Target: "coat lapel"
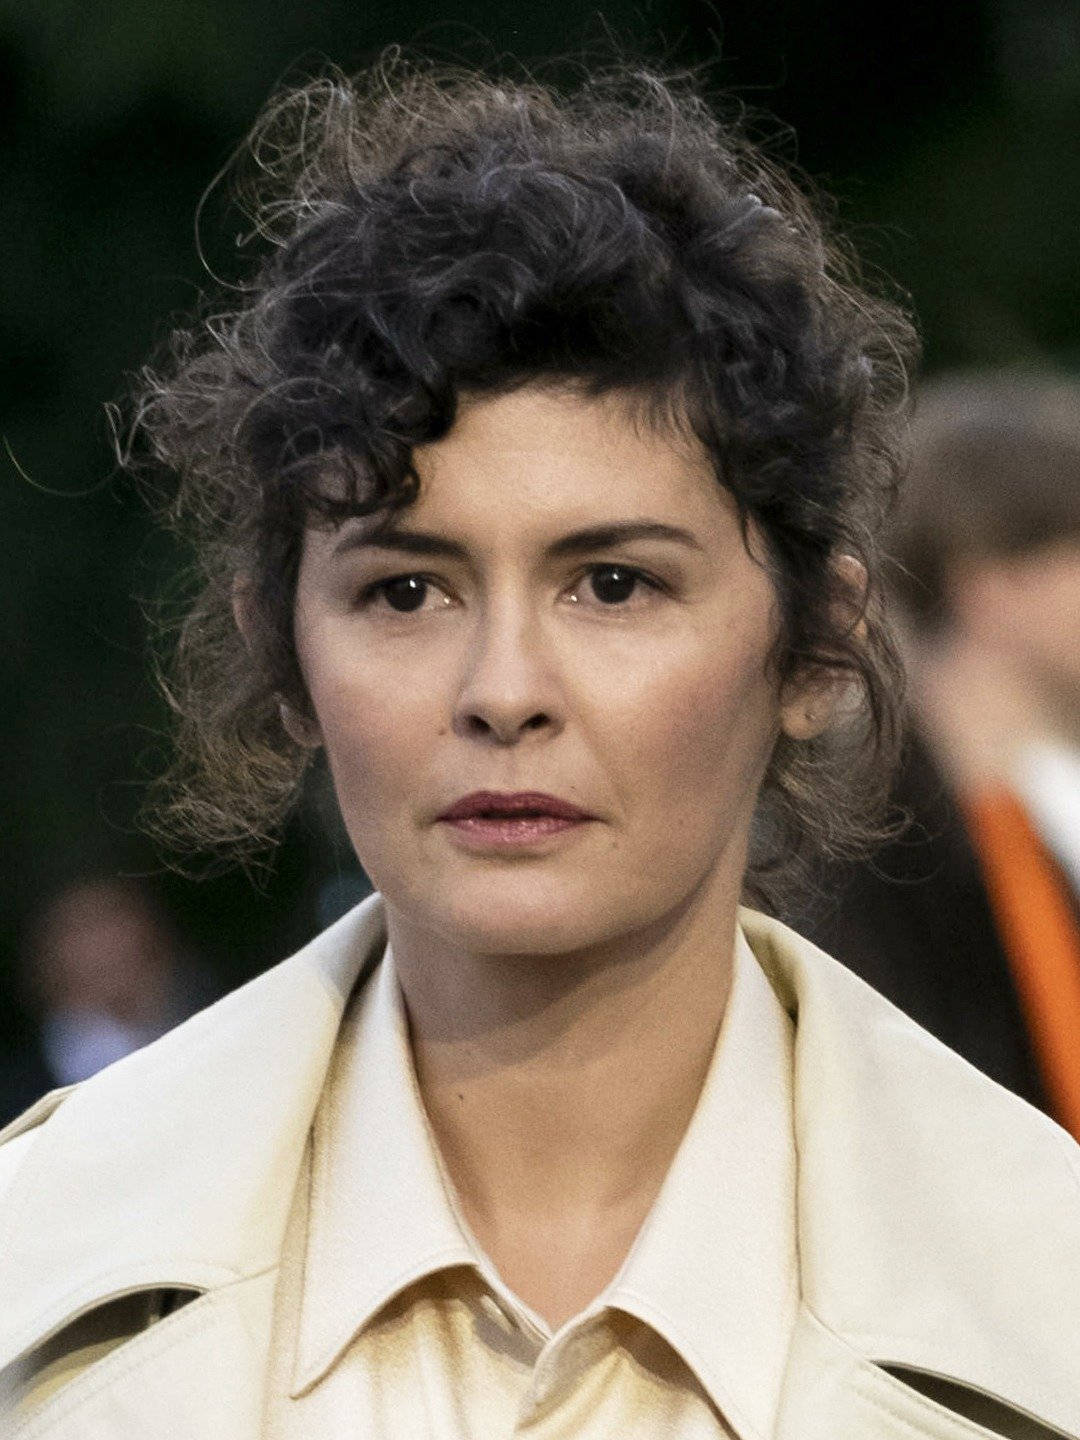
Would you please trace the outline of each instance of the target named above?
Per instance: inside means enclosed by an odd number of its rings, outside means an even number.
[[[884,1371],[887,1365],[940,1377],[1069,1437],[1080,1434],[1080,1150],[1068,1135],[1040,1112],[981,1075],[836,962],[774,920],[743,911],[743,927],[758,959],[796,1022],[795,1092],[800,1272],[806,1314],[791,1361],[788,1432],[793,1440],[815,1436],[818,1413],[835,1415],[834,1435],[892,1436],[890,1425],[933,1435],[948,1435],[949,1412]],[[995,1433],[958,1420],[967,1436]]]

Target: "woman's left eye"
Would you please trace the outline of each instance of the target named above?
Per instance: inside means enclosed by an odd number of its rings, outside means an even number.
[[[610,562],[591,566],[578,586],[588,577],[593,594],[605,607],[612,608],[625,604],[636,588],[642,585],[653,591],[661,591],[664,587],[649,575],[635,567]]]

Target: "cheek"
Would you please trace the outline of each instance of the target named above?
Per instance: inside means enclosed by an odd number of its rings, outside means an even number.
[[[377,666],[357,663],[353,638],[336,626],[297,622],[297,638],[300,663],[338,796],[350,828],[355,816],[376,817],[391,803],[394,793],[422,750],[425,727],[418,705],[400,706],[400,687],[388,682]]]
[[[628,742],[627,779],[637,793],[652,791],[683,815],[703,807],[713,813],[718,806],[727,811],[752,790],[754,795],[777,732],[780,711],[764,669],[765,639],[758,644],[745,637],[738,644],[719,647],[702,644],[676,661],[671,657],[644,674],[636,687],[625,678],[618,690],[621,725]]]
[[[313,703],[338,794],[344,808],[355,810],[362,798],[361,811],[371,819],[395,807],[394,802],[413,787],[425,755],[430,756],[435,727],[439,723],[432,704],[414,698],[407,707],[394,700],[397,690],[354,678],[349,681],[311,687]]]

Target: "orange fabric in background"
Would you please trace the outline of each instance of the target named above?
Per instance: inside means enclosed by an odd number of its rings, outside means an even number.
[[[1062,876],[1019,799],[1003,787],[963,798],[962,803],[976,853],[980,861],[992,911],[1008,958],[1046,1092],[1059,1122],[1080,1140],[1080,927]]]

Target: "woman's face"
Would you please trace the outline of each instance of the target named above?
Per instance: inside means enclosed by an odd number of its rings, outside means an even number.
[[[558,953],[617,938],[675,915],[702,887],[734,904],[741,885],[749,826],[763,770],[786,714],[765,665],[778,625],[772,582],[745,549],[734,503],[711,474],[704,451],[633,422],[623,405],[532,387],[507,396],[468,401],[448,437],[415,452],[420,496],[395,522],[398,532],[436,537],[446,554],[365,543],[372,519],[350,520],[337,532],[314,529],[306,535],[297,588],[295,639],[316,722],[311,737],[325,746],[344,820],[361,863],[387,902],[389,915],[473,953]],[[478,849],[438,816],[476,790],[548,792],[595,818],[525,847]],[[685,531],[685,537],[596,540],[581,549],[561,544],[576,531],[647,523]]]

